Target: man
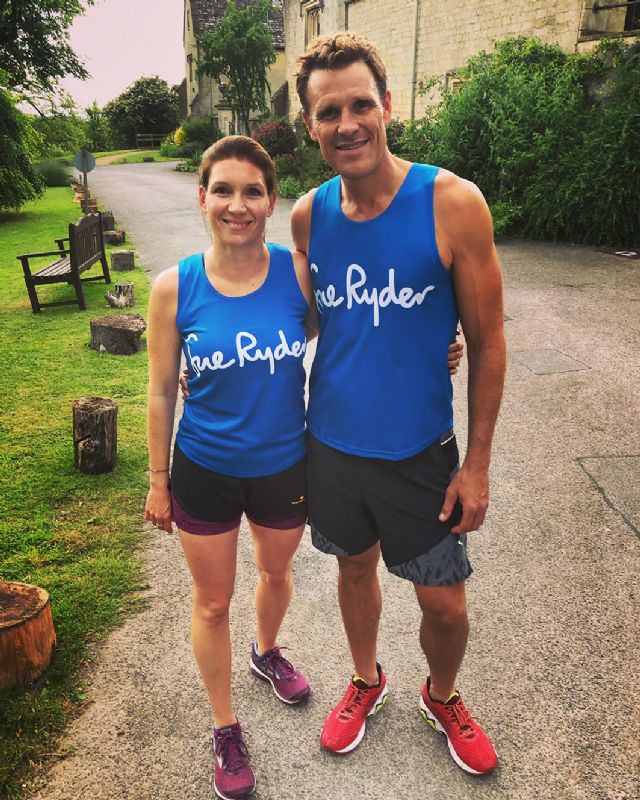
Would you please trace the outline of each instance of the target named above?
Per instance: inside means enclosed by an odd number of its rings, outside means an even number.
[[[385,68],[372,44],[349,32],[316,38],[300,58],[297,85],[306,126],[338,177],[303,196],[293,209],[292,228],[296,248],[308,255],[321,328],[310,383],[308,475],[309,510],[314,546],[339,558],[339,604],[356,671],[343,697],[330,713],[320,737],[323,747],[337,753],[348,753],[362,741],[367,717],[381,709],[387,697],[386,677],[376,659],[376,642],[382,601],[376,570],[381,552],[389,571],[413,582],[422,614],[420,641],[430,669],[420,700],[421,715],[436,729],[446,734],[453,760],[470,774],[486,774],[498,765],[491,741],[469,713],[454,685],[468,636],[464,581],[471,573],[466,551],[466,534],[481,527],[489,501],[488,474],[493,433],[501,399],[505,366],[501,273],[494,245],[490,213],[478,188],[448,171],[407,162],[393,156],[386,146],[385,124],[392,118]],[[452,426],[452,387],[445,365],[447,346],[454,336],[459,317],[467,340],[469,369],[467,452],[461,467]]]

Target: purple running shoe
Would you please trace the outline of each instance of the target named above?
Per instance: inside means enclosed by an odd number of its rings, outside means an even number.
[[[247,797],[253,793],[256,784],[254,774],[248,762],[248,751],[242,735],[241,725],[237,723],[213,730],[214,770],[214,789],[217,795],[224,800],[240,800]]]
[[[281,648],[275,647],[265,652],[262,656],[258,655],[255,641],[252,648],[250,667],[252,673],[257,677],[270,683],[276,696],[283,702],[289,704],[295,704],[307,699],[310,694],[310,686],[303,674],[281,655]]]

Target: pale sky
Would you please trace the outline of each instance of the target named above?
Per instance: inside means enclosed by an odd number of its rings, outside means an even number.
[[[95,99],[100,107],[118,95],[140,77],[158,75],[171,85],[180,83],[185,76],[184,53],[182,40],[183,20],[183,0],[97,0],[84,15],[76,18],[71,29],[71,45],[91,76],[86,82],[68,78],[61,84],[73,98],[81,113]]]

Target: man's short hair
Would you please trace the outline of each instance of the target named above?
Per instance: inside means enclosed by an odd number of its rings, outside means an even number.
[[[363,36],[350,32],[339,32],[333,34],[316,37],[309,44],[304,54],[297,58],[296,88],[304,111],[309,114],[307,90],[309,78],[312,72],[317,69],[328,70],[344,68],[358,61],[363,61],[372,72],[381,101],[385,97],[387,89],[387,77],[384,65],[374,45]]]

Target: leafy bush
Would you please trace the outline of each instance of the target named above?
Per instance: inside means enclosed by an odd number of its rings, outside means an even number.
[[[188,142],[183,145],[178,149],[180,157],[186,158],[190,158],[195,154],[201,155],[204,150],[209,146],[199,141],[191,141],[193,142]]]
[[[332,169],[325,161],[319,149],[314,147],[309,147],[301,145],[296,152],[301,160],[300,172],[302,185],[305,192],[334,177],[335,173]]]
[[[183,145],[185,141],[185,134],[183,126],[179,126],[172,135],[172,142],[179,147]]]
[[[41,177],[47,187],[60,187],[67,186],[71,183],[72,177],[68,167],[59,159],[48,159],[34,164],[34,168]]]
[[[302,170],[303,162],[302,157],[294,153],[277,156],[273,159],[278,180],[287,177],[291,177],[300,178]]]
[[[401,152],[400,145],[405,129],[405,124],[399,120],[395,119],[390,121],[386,128],[387,146],[392,153],[397,155]]]
[[[177,131],[174,135],[174,140],[182,149],[182,154],[187,155],[194,152],[194,145],[202,152],[222,136],[217,123],[217,118],[211,116],[209,117],[191,117],[184,121],[179,129],[183,132],[180,136]],[[188,144],[192,146],[190,152],[184,149]],[[176,141],[176,135],[181,142]]]
[[[287,120],[272,120],[267,122],[254,132],[252,138],[262,145],[272,158],[278,156],[293,154],[297,145],[297,140],[293,126]]]
[[[504,233],[593,244],[613,244],[633,246],[640,244],[640,130],[640,41],[626,46],[621,40],[603,42],[589,54],[565,54],[559,47],[520,37],[498,43],[493,53],[479,53],[461,70],[462,86],[454,93],[446,93],[439,107],[423,120],[408,124],[400,143],[403,153],[413,160],[437,163],[478,184],[496,214],[498,230]]]
[[[291,199],[297,199],[305,193],[300,182],[296,177],[291,176],[287,176],[278,181],[278,193],[282,198]]]
[[[160,155],[166,157],[179,157],[181,153],[180,147],[172,141],[172,137],[167,137],[162,143],[160,149]]]

